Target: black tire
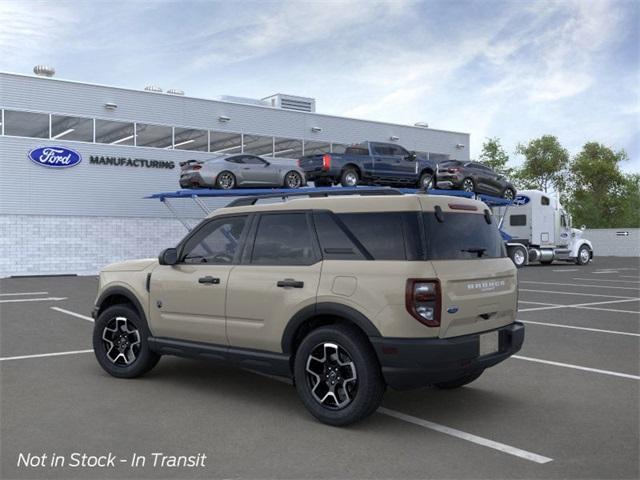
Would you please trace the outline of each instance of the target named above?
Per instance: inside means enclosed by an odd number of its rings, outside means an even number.
[[[215,184],[217,188],[226,190],[235,188],[236,184],[236,179],[234,174],[228,171],[223,171],[218,174]]]
[[[516,195],[515,191],[511,188],[510,189],[509,187],[505,189],[502,195],[503,198],[507,200],[514,200]]]
[[[345,426],[366,418],[374,412],[381,403],[385,388],[380,368],[374,351],[365,335],[358,328],[348,325],[329,325],[313,330],[302,341],[296,352],[294,371],[296,388],[304,405],[313,416],[323,423],[335,426]],[[334,393],[333,401],[324,393],[323,398],[328,398],[324,404],[320,402],[319,396],[331,388]],[[330,385],[329,375],[333,375],[332,379],[337,379],[335,388]],[[334,360],[336,355],[345,364],[337,365]],[[322,358],[325,362],[318,361],[319,351],[324,352]],[[319,376],[312,373],[314,369],[320,369]],[[327,374],[321,381],[322,372]],[[355,379],[346,379],[347,374]],[[345,398],[344,393],[349,389]]]
[[[474,381],[480,377],[484,371],[484,369],[476,371],[461,377],[457,379],[445,382],[441,382],[434,384],[435,387],[441,389],[453,389],[461,387],[470,383]]]
[[[329,179],[324,178],[320,178],[315,180],[314,181],[314,186],[317,187],[329,187],[333,185],[333,182]]]
[[[463,181],[461,185],[461,189],[464,191],[469,192],[475,192],[475,183],[472,178],[468,177],[463,180]]]
[[[433,174],[428,172],[425,172],[421,174],[418,184],[418,188],[426,190],[431,189],[434,187],[434,178]]]
[[[509,257],[517,268],[523,268],[527,263],[528,253],[525,247],[516,246],[514,247],[508,247],[508,255]]]
[[[341,175],[340,183],[344,187],[354,187],[358,185],[360,181],[360,177],[357,170],[353,168],[349,167],[344,169]]]
[[[286,173],[284,177],[284,187],[291,189],[296,189],[301,187],[303,183],[303,179],[301,175],[296,171],[293,170]]]
[[[577,265],[584,265],[588,264],[591,259],[591,252],[588,246],[584,245],[582,245],[579,249],[578,254],[575,261]]]
[[[112,376],[120,378],[133,378],[143,375],[153,368],[159,361],[160,355],[150,350],[147,340],[150,334],[146,323],[132,306],[125,304],[119,304],[107,308],[99,315],[95,323],[93,334],[93,346],[95,355],[101,367]],[[124,335],[128,337],[130,344],[130,351],[134,358],[130,356],[128,350],[121,351],[118,347],[116,338]],[[125,324],[119,319],[126,319]],[[125,329],[121,329],[123,325],[127,325]],[[135,346],[136,338],[139,344]],[[138,335],[132,334],[134,330]],[[115,329],[115,334],[110,333]],[[107,338],[111,336],[111,341]]]

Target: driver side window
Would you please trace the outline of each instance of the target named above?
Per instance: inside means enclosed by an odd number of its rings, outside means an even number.
[[[247,220],[247,216],[239,216],[212,220],[187,241],[183,249],[182,256],[182,262],[186,264],[230,264],[234,262],[235,257],[238,252],[239,240]]]

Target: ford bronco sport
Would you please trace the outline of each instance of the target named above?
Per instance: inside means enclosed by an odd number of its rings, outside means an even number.
[[[163,353],[231,363],[244,368],[292,378],[303,404],[318,420],[331,425],[347,425],[368,416],[380,405],[385,388],[405,389],[430,385],[445,389],[463,386],[477,379],[485,369],[504,360],[522,348],[525,326],[514,321],[517,309],[517,269],[506,255],[500,234],[485,204],[479,201],[459,197],[399,194],[379,196],[336,196],[325,198],[298,198],[279,203],[238,202],[209,215],[174,248],[165,249],[158,259],[130,261],[107,266],[100,274],[99,290],[93,313],[96,322],[92,341],[98,362],[110,375],[127,378],[140,376],[155,366]]]

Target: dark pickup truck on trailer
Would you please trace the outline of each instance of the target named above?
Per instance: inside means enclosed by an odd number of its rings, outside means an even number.
[[[396,144],[372,142],[365,142],[347,147],[344,154],[329,153],[306,156],[297,161],[299,165],[304,171],[308,181],[313,181],[316,186],[328,186],[339,183],[343,186],[351,187],[361,184],[375,184],[416,186],[420,188],[431,188],[434,184],[434,178],[436,170],[436,163],[421,155],[411,152]]]

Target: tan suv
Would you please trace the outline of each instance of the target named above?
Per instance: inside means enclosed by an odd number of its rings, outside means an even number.
[[[517,309],[517,270],[507,256],[495,222],[484,202],[459,197],[401,194],[373,196],[332,196],[325,198],[298,198],[279,203],[255,204],[257,199],[241,199],[211,214],[185,237],[177,247],[164,250],[158,260],[148,259],[108,265],[100,274],[99,292],[93,315],[96,320],[93,341],[97,361],[111,375],[128,378],[142,375],[155,365],[163,353],[231,363],[244,368],[292,378],[305,407],[320,421],[333,425],[346,425],[370,415],[379,406],[386,386],[402,389],[431,385],[440,388],[457,388],[478,378],[485,369],[504,360],[520,349],[524,338],[524,325],[514,321]]]

